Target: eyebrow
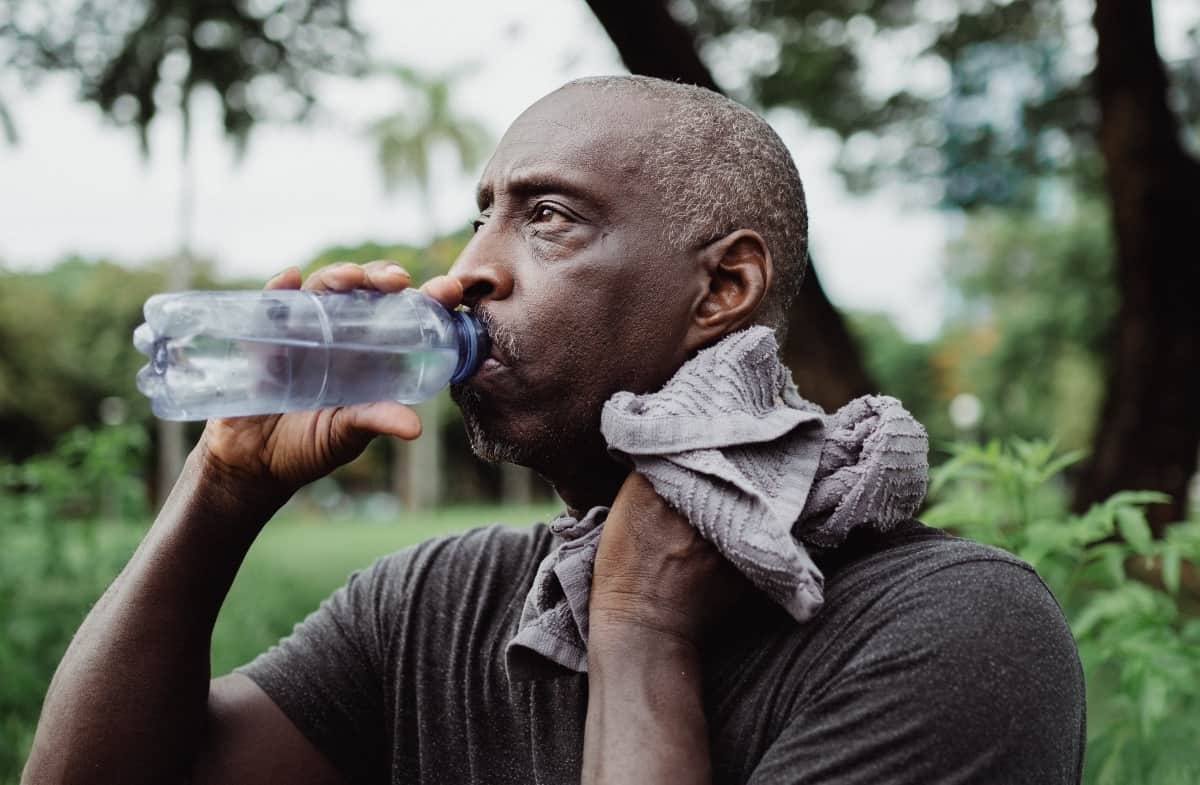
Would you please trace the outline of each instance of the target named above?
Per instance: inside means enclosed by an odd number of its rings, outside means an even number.
[[[600,209],[606,207],[605,202],[592,191],[583,185],[557,172],[534,170],[518,174],[507,183],[506,190],[522,201],[541,194],[556,193],[584,202]],[[478,209],[482,211],[491,205],[494,199],[494,192],[492,184],[481,182],[477,190],[476,199]]]

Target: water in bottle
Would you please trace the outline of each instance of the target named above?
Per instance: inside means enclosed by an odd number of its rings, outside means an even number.
[[[472,376],[489,353],[487,335],[480,321],[468,311],[451,311],[414,289],[391,294],[359,290],[348,292],[317,292],[306,290],[271,290],[267,291],[193,291],[154,295],[144,306],[145,321],[134,333],[134,345],[150,359],[137,375],[138,389],[150,398],[153,412],[162,419],[187,420],[284,412],[383,400],[414,403],[428,398],[448,384]]]

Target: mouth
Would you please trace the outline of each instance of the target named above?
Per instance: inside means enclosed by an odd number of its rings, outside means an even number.
[[[467,380],[468,383],[475,380],[488,377],[500,372],[507,371],[509,367],[507,360],[504,354],[493,345],[489,354],[479,366],[475,373]]]
[[[489,354],[481,364],[476,374],[507,369],[512,365],[512,359],[515,349],[513,338],[510,330],[498,322],[490,312],[480,309],[475,312],[484,324],[490,338]]]

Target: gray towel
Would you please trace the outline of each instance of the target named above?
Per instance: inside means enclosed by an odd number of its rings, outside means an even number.
[[[618,392],[604,406],[600,428],[613,454],[629,461],[667,501],[755,585],[802,623],[812,617],[823,603],[823,578],[803,543],[835,548],[855,526],[869,525],[882,531],[913,516],[924,498],[927,481],[927,433],[893,397],[866,395],[829,416],[799,395],[779,357],[773,332],[766,327],[754,327],[728,336],[684,364],[659,392],[646,395]],[[510,679],[536,678],[548,661],[577,672],[587,671],[588,604],[593,565],[608,507],[594,507],[579,520],[564,514],[549,524],[562,543],[542,561],[522,612],[517,633],[507,646],[506,663]]]

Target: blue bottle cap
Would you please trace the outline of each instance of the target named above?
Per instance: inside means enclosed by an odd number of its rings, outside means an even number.
[[[460,347],[459,362],[449,383],[454,384],[461,382],[473,375],[490,353],[490,341],[483,323],[471,311],[459,310],[453,312],[455,326],[458,332]]]

